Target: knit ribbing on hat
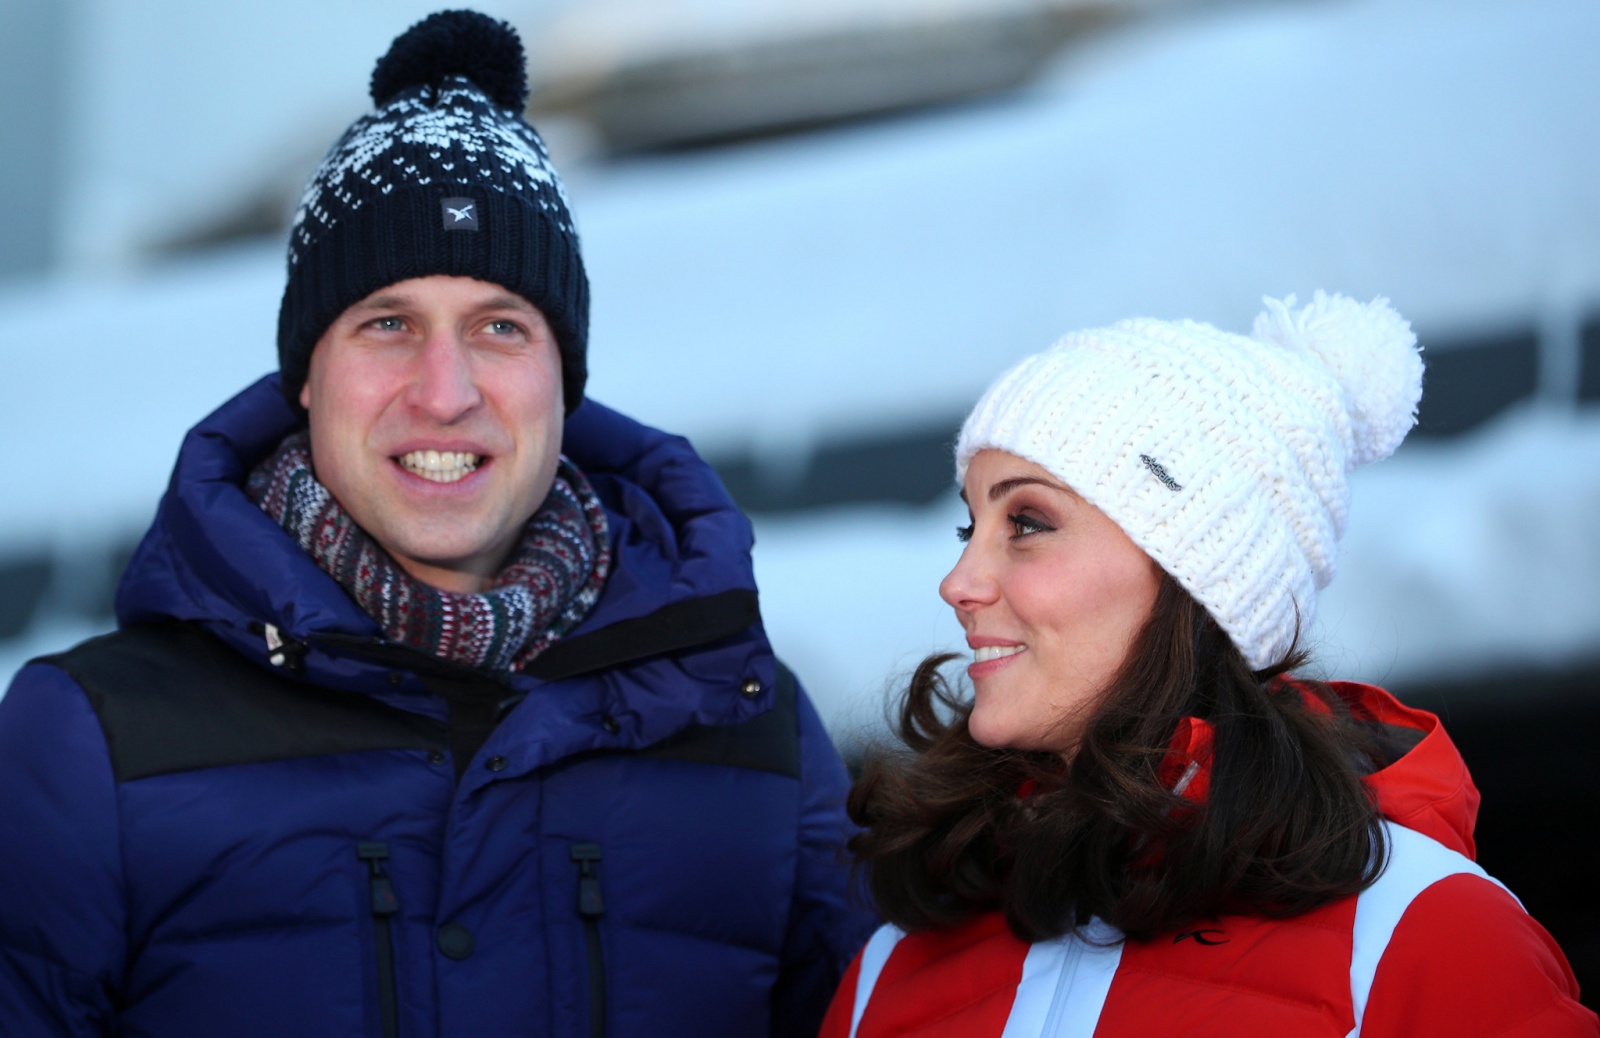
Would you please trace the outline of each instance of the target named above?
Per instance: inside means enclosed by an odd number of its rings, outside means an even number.
[[[1414,334],[1382,298],[1367,305],[1318,292],[1311,306],[1292,312],[1293,299],[1269,301],[1250,338],[1191,321],[1129,320],[1107,328],[1074,333],[1009,370],[984,394],[961,430],[956,452],[958,482],[978,450],[1000,449],[1042,466],[1103,512],[1210,612],[1255,670],[1279,662],[1313,619],[1316,593],[1333,578],[1349,501],[1348,473],[1355,467],[1388,456],[1414,423],[1423,372]]]
[[[561,352],[565,406],[569,412],[580,403],[585,385],[589,287],[564,189],[540,137],[520,115],[522,48],[510,26],[473,12],[453,11],[430,16],[397,39],[373,73],[375,111],[357,120],[331,149],[307,185],[289,234],[287,283],[279,314],[278,348],[284,393],[296,403],[316,343],[341,312],[380,288],[408,279],[436,275],[464,276],[502,285],[535,305],[549,323]],[[489,94],[472,76],[489,81]]]

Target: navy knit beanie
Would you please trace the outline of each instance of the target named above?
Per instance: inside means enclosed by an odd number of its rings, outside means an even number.
[[[334,145],[306,186],[289,235],[287,283],[279,314],[278,348],[283,392],[296,407],[312,351],[326,329],[345,309],[379,289],[407,279],[439,274],[465,276],[504,286],[537,306],[551,327],[560,348],[565,408],[570,413],[582,400],[587,370],[588,283],[564,190],[542,140],[521,115],[528,91],[521,40],[509,25],[472,11],[446,11],[429,16],[395,40],[372,74],[371,93],[377,110],[357,120]]]

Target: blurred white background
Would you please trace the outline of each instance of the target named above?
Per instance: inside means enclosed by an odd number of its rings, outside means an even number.
[[[1197,317],[1242,330],[1266,295],[1327,289],[1390,297],[1421,333],[1431,364],[1421,432],[1394,460],[1360,475],[1342,574],[1326,597],[1314,643],[1328,673],[1399,683],[1586,663],[1600,638],[1600,540],[1589,533],[1600,499],[1600,334],[1600,135],[1594,134],[1600,8],[1575,0],[1434,4],[1418,0],[1118,3],[1113,0],[765,0],[525,0],[484,5],[520,27],[529,45],[536,112],[568,177],[595,289],[591,395],[696,440],[757,519],[763,601],[776,643],[804,677],[842,740],[878,721],[884,687],[927,651],[959,643],[934,588],[955,555],[946,447],[965,410],[995,373],[1064,331],[1136,314]],[[365,77],[391,37],[430,8],[420,1],[226,7],[173,0],[7,6],[0,26],[13,103],[1,181],[15,201],[0,238],[0,352],[19,389],[0,413],[9,451],[0,524],[0,669],[105,625],[114,569],[150,513],[184,428],[272,364],[283,223],[320,151],[366,103]]]

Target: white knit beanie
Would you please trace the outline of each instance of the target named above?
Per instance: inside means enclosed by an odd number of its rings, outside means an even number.
[[[1348,472],[1393,453],[1414,423],[1423,369],[1416,336],[1383,297],[1366,304],[1318,291],[1310,305],[1293,311],[1295,299],[1269,300],[1248,338],[1193,321],[1127,320],[1105,329],[1076,332],[1012,368],[984,394],[962,428],[956,447],[957,482],[963,482],[970,459],[982,449],[1000,449],[1042,466],[1107,515],[1215,617],[1254,670],[1279,662],[1313,619],[1316,593],[1332,579],[1349,500]]]

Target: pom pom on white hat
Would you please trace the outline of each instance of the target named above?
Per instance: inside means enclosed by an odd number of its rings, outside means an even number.
[[[1255,670],[1281,661],[1314,616],[1315,594],[1333,578],[1349,500],[1348,472],[1393,453],[1415,422],[1423,369],[1415,334],[1382,297],[1366,304],[1318,291],[1309,306],[1294,310],[1294,297],[1267,300],[1250,337],[1231,334],[1198,322],[1137,319],[1065,336],[1048,350],[1023,360],[991,385],[965,422],[955,449],[958,483],[973,455],[984,449],[1001,449],[1044,467],[1111,518],[1212,614]]]

